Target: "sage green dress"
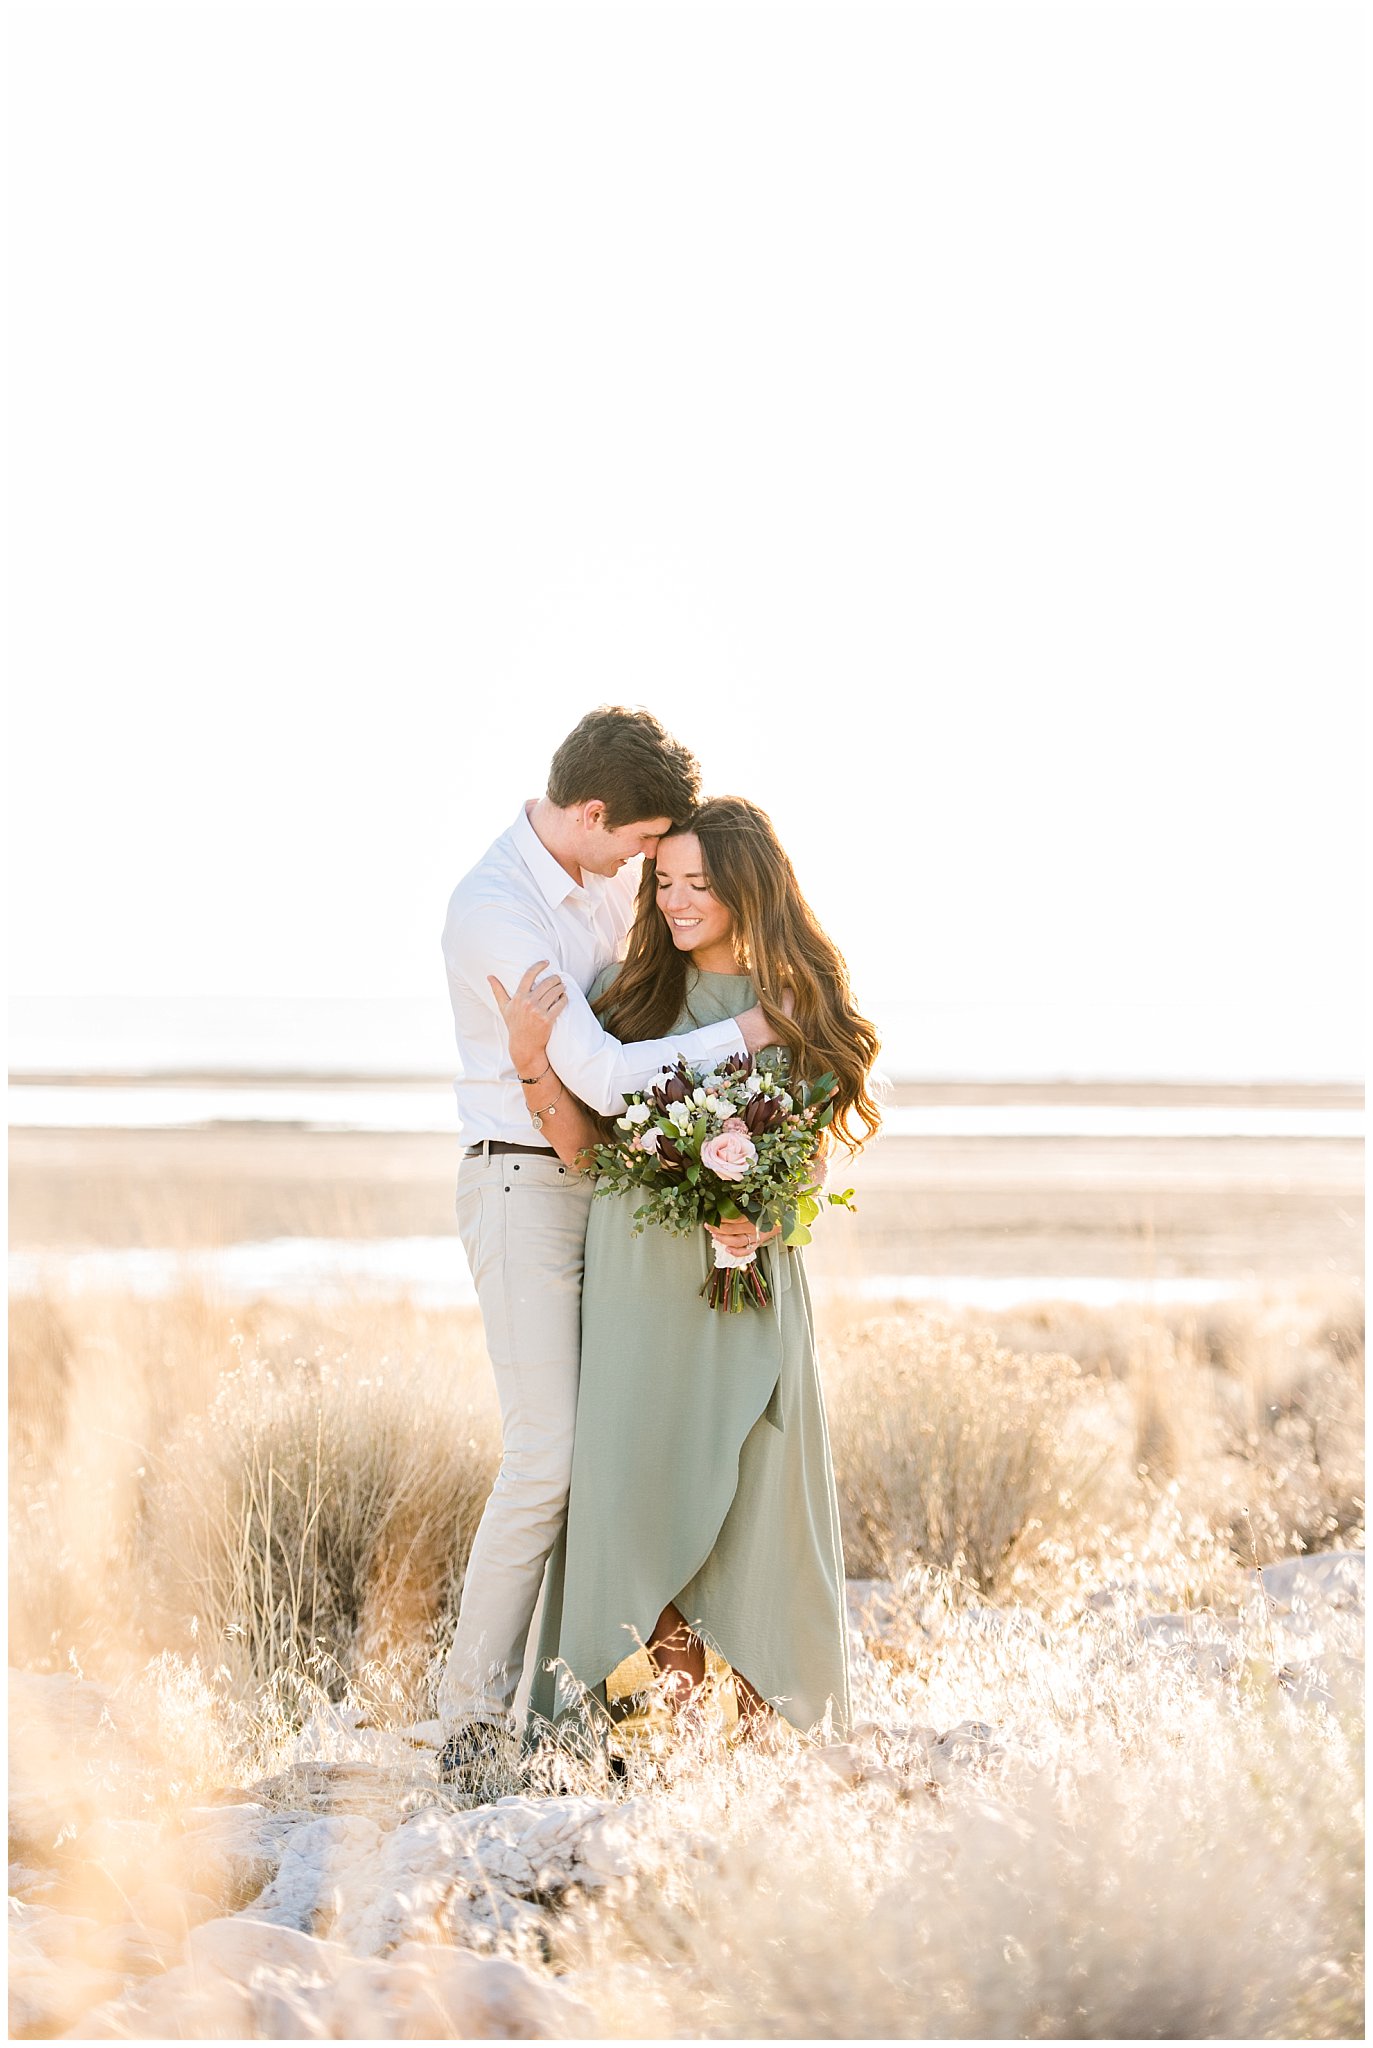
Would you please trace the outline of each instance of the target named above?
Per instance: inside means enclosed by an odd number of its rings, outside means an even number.
[[[582,1301],[580,1382],[567,1522],[549,1562],[528,1733],[577,1715],[586,1692],[605,1709],[607,1678],[647,1642],[662,1610],[674,1601],[690,1626],[794,1726],[805,1732],[828,1718],[835,1735],[847,1734],[850,1712],[840,1523],[803,1254],[774,1242],[761,1250],[774,1291],[771,1310],[713,1311],[699,1293],[711,1269],[712,1242],[703,1228],[684,1239],[651,1224],[636,1236],[631,1228],[640,1195],[596,1196],[588,1223]],[[748,977],[692,973],[678,1032],[740,1013],[757,1001]]]

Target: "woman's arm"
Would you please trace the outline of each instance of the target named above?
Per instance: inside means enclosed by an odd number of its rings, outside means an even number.
[[[569,1091],[548,1063],[546,1048],[554,1019],[567,998],[556,976],[536,986],[536,978],[548,964],[540,961],[522,977],[513,995],[509,995],[494,977],[489,977],[506,1026],[512,1063],[531,1115],[540,1117],[540,1134],[550,1142],[558,1157],[576,1170],[583,1170],[583,1156],[602,1136],[602,1125],[589,1109]]]

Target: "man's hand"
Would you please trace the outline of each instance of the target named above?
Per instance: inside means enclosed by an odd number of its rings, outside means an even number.
[[[779,1042],[776,1028],[769,1023],[761,1007],[755,1006],[734,1019],[750,1054],[755,1054]],[[794,1014],[794,992],[789,987],[782,992],[780,1007],[788,1018]]]
[[[530,1075],[542,1064],[547,1065],[545,1053],[554,1022],[568,1000],[561,976],[554,972],[541,981],[537,978],[550,963],[542,959],[525,972],[512,997],[496,976],[487,976],[507,1030],[511,1060],[517,1075]]]

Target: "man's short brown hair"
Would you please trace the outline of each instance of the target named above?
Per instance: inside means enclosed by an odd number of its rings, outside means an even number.
[[[550,769],[547,793],[550,801],[561,809],[598,799],[606,803],[606,829],[664,817],[683,824],[697,806],[700,793],[700,769],[695,757],[646,710],[603,706],[587,714],[556,750]]]

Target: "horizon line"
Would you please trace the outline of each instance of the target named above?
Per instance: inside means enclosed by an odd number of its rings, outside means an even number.
[[[362,1084],[377,1086],[451,1086],[462,1076],[454,1069],[407,1069],[352,1066],[331,1068],[257,1065],[229,1067],[192,1063],[181,1065],[147,1065],[51,1066],[8,1069],[9,1086],[189,1083]],[[1079,1072],[1045,1070],[1015,1072],[904,1068],[876,1076],[899,1085],[994,1087],[1053,1086],[1071,1087],[1116,1086],[1247,1089],[1261,1087],[1347,1089],[1364,1090],[1363,1075],[1228,1074],[1168,1074],[1138,1070]]]

